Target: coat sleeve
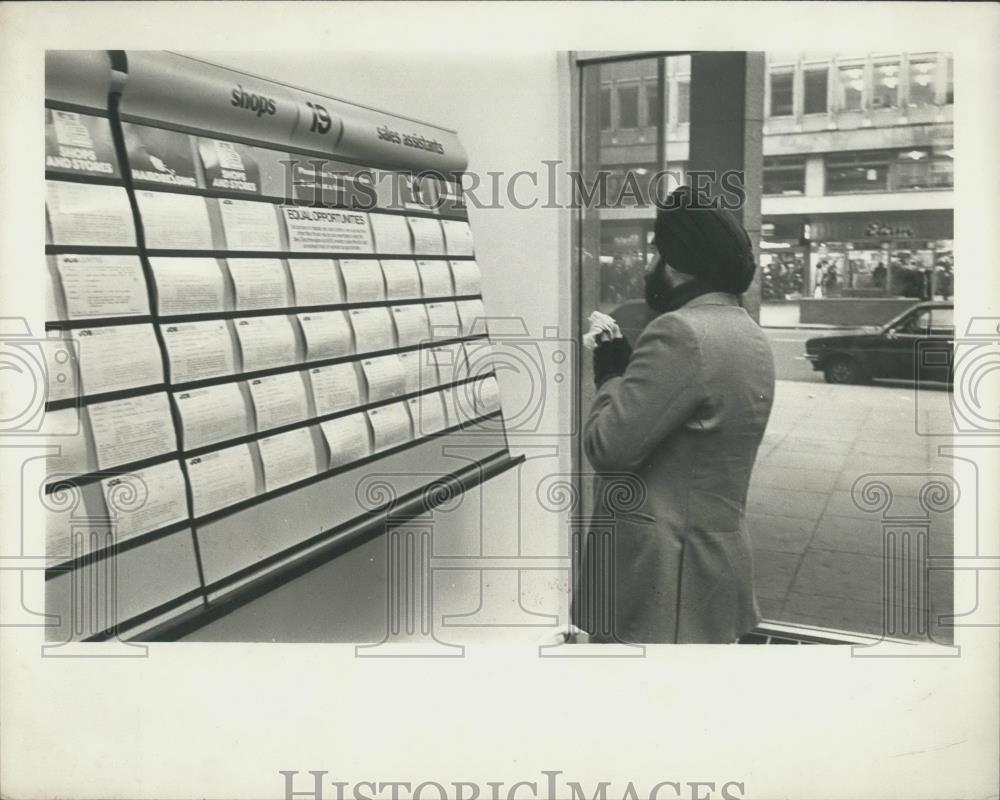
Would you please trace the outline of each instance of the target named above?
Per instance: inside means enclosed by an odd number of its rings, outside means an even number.
[[[607,380],[598,392],[584,427],[584,450],[592,466],[599,471],[626,471],[640,466],[658,444],[692,417],[704,400],[699,346],[693,331],[684,321],[671,314],[664,314],[649,324],[638,340],[624,375]]]

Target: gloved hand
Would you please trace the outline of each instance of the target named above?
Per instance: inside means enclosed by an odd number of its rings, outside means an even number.
[[[628,341],[619,333],[618,338],[600,342],[594,350],[593,355],[593,366],[595,386],[599,388],[609,378],[622,375],[626,369],[632,353],[632,349]]]

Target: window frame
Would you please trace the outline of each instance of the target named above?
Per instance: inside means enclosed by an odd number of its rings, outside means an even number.
[[[768,77],[767,115],[768,119],[786,119],[796,116],[796,94],[795,90],[796,80],[796,71],[794,66],[781,65],[769,68]],[[774,82],[777,77],[786,77],[790,80],[788,113],[774,114],[774,103],[775,99]]]
[[[902,100],[902,93],[903,59],[901,55],[884,55],[871,58],[871,94],[869,103],[871,111],[900,109],[904,107]],[[879,82],[879,67],[896,66],[896,85],[894,93],[894,102],[890,105],[876,105],[876,100],[878,96]]]
[[[870,194],[891,192],[890,183],[890,171],[895,150],[871,150],[867,151],[848,151],[824,153],[824,195]],[[867,166],[884,167],[885,175],[881,188],[867,188],[831,191],[831,182],[830,177],[831,169],[838,166],[845,168],[850,167],[863,168]],[[835,163],[831,164],[831,159],[835,162],[839,157],[842,163]],[[853,157],[853,161],[848,161],[847,156]]]
[[[627,79],[614,82],[616,103],[615,125],[614,130],[623,131],[630,131],[637,130],[641,127],[640,106],[640,90],[643,82],[639,79]],[[623,124],[622,103],[623,91],[635,90],[635,124],[627,126]]]
[[[864,61],[856,59],[837,61],[834,66],[837,78],[836,85],[837,89],[836,108],[837,112],[863,112],[867,108],[870,92],[866,75],[867,69]],[[858,69],[862,72],[859,104],[857,108],[846,106],[847,87],[843,79],[845,71]]]
[[[814,64],[804,64],[802,68],[802,116],[824,115],[829,114],[831,109],[830,86],[830,79],[831,65],[826,63],[820,64],[812,63]],[[824,72],[824,99],[822,111],[810,111],[808,107],[809,89],[808,83],[809,73]]]

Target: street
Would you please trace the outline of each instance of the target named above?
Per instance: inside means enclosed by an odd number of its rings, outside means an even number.
[[[809,362],[804,359],[805,341],[818,335],[831,335],[834,331],[763,328],[770,341],[774,356],[776,371],[776,379],[781,380],[819,382],[824,382],[822,373],[814,370]]]

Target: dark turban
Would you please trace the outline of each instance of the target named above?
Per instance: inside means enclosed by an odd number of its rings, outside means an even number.
[[[750,241],[746,232],[733,215],[727,210],[708,207],[707,199],[700,206],[688,186],[682,186],[670,194],[664,206],[659,208],[656,219],[654,242],[661,256],[673,269],[692,276],[711,289],[739,295],[747,290],[752,281],[756,266]]]

